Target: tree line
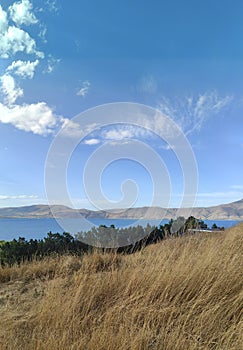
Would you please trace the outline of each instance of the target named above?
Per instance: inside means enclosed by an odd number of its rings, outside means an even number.
[[[70,233],[65,232],[61,234],[49,232],[45,238],[39,240],[35,239],[26,240],[23,236],[8,242],[0,241],[0,264],[3,266],[17,264],[26,261],[31,261],[34,259],[42,259],[47,256],[59,254],[70,254],[81,255],[86,252],[94,249],[94,247],[104,250],[103,246],[116,246],[115,250],[119,253],[132,253],[147,245],[155,243],[169,237],[181,236],[187,233],[192,229],[207,229],[207,225],[202,221],[192,216],[187,219],[180,217],[175,220],[172,219],[167,223],[158,227],[147,224],[146,228],[140,225],[135,227],[117,228],[113,225],[109,227],[102,225],[92,228],[87,232],[82,231],[77,233],[74,238]],[[214,224],[212,229],[223,229]],[[107,248],[106,251],[114,250],[114,248]]]

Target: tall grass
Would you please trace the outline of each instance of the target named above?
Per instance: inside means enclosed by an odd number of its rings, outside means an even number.
[[[192,350],[209,349],[226,350],[230,349],[241,350],[243,344],[241,309],[243,297],[242,276],[243,224],[223,233],[202,234],[188,237],[169,239],[148,247],[132,255],[121,255],[95,252],[91,254],[87,254],[82,258],[66,256],[4,269],[0,269],[1,288],[6,292],[24,279],[28,292],[19,292],[19,296],[11,305],[5,299],[0,306],[0,348],[4,350],[22,349],[26,350],[57,349],[112,350],[116,349],[127,350],[153,349],[164,350]],[[42,289],[42,293],[34,293],[37,282]]]

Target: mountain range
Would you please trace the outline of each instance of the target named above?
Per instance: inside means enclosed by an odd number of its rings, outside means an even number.
[[[223,204],[209,207],[196,207],[191,209],[187,208],[169,208],[167,209],[159,207],[142,207],[116,210],[96,211],[85,209],[75,209],[62,205],[36,205],[17,207],[0,208],[0,218],[51,218],[55,217],[60,218],[75,218],[79,217],[88,218],[124,219],[163,219],[161,218],[168,219],[175,218],[179,216],[183,216],[186,218],[191,215],[204,220],[243,220],[243,198],[241,200],[227,204]]]

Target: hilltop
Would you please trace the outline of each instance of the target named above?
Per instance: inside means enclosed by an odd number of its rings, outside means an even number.
[[[239,350],[242,345],[242,272],[239,268],[242,264],[243,234],[243,224],[224,232],[211,234],[200,234],[165,240],[147,247],[136,253],[128,255],[95,251],[81,257],[68,255],[47,258],[41,261],[34,261],[10,267],[0,267],[0,350],[15,350],[19,349],[32,350],[66,349],[83,350],[162,350],[193,350],[197,349],[228,350]]]
[[[30,206],[16,207],[0,208],[0,218],[52,218],[54,213],[56,217],[74,218],[78,217],[89,218],[97,218],[116,219],[120,218],[129,219],[159,219],[163,218],[168,219],[178,217],[178,209],[174,208],[148,207],[133,208],[116,210],[100,211],[96,211],[85,209],[73,209],[63,205],[54,205],[50,206],[46,205],[32,205]],[[241,200],[227,204],[223,204],[209,207],[196,207],[191,210],[187,208],[180,209],[180,215],[186,218],[191,215],[204,220],[243,220],[243,198]]]

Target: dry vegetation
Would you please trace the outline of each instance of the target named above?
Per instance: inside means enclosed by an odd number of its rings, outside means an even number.
[[[224,233],[200,235],[189,237],[169,239],[148,247],[132,255],[120,255],[97,252],[83,257],[65,256],[47,259],[41,262],[34,262],[16,267],[0,269],[0,350],[76,349],[92,350],[99,349],[110,350],[119,349],[123,350],[155,349],[164,350],[175,349],[186,350],[215,349],[226,350],[231,349],[240,350],[243,342],[242,331],[241,307],[243,298],[242,279],[243,224]]]

